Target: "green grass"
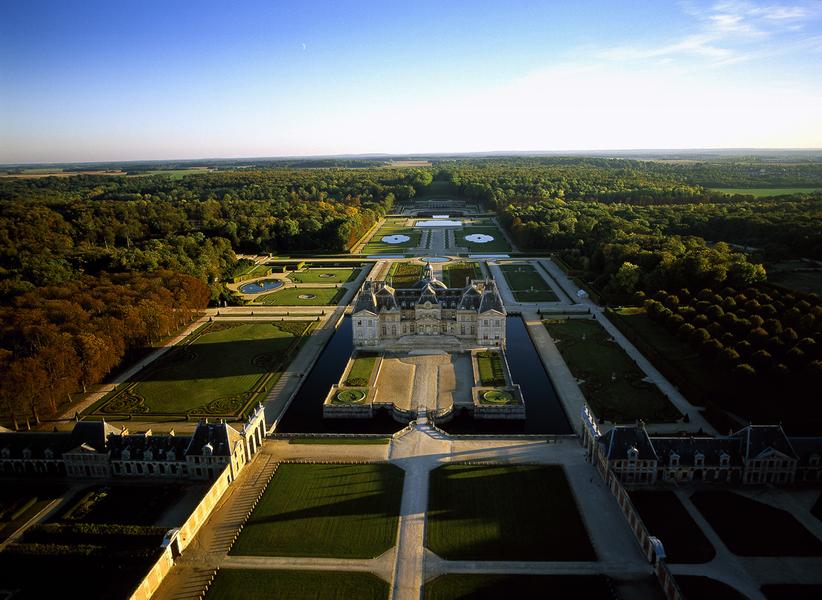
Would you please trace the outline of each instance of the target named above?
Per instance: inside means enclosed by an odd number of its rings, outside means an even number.
[[[577,319],[564,321],[544,321],[545,327],[554,339],[562,356],[575,378],[583,380],[580,386],[589,404],[597,417],[618,423],[633,422],[640,419],[650,422],[671,422],[679,419],[681,414],[656,386],[641,380],[646,376],[616,342],[611,341],[607,332],[594,320]]]
[[[296,288],[288,288],[267,294],[255,301],[256,303],[264,305],[283,306],[309,306],[332,305],[338,304],[347,291],[345,287],[333,288],[294,287]],[[301,295],[314,296],[310,298],[300,298]]]
[[[122,385],[100,403],[89,409],[89,413],[103,416],[120,414],[159,415],[203,414],[237,416],[251,403],[264,397],[292,356],[312,322],[306,321],[285,321],[281,322],[223,322],[211,323],[195,333],[192,342],[176,347],[138,373],[134,381]]]
[[[818,192],[822,192],[822,188],[796,187],[792,188],[710,188],[711,191],[721,192],[728,194],[736,194],[751,195],[757,197],[768,197],[789,194],[811,193]]]
[[[388,437],[372,438],[364,438],[291,438],[289,441],[290,444],[304,445],[388,445],[392,439]]]
[[[502,360],[499,352],[487,351],[476,353],[476,358],[481,385],[486,386],[502,386],[506,384]]]
[[[502,390],[491,390],[481,393],[480,402],[484,404],[499,405],[507,405],[518,404],[518,403],[515,397],[506,391]]]
[[[400,468],[387,464],[335,465],[281,464],[231,550],[232,555],[292,556],[353,558],[374,558],[395,545],[404,473]]]
[[[447,465],[431,471],[428,510],[427,547],[446,560],[569,561],[588,561],[596,558],[563,470],[560,466],[493,466]]]
[[[520,302],[557,302],[559,299],[548,284],[531,264],[510,264],[499,266],[516,300]]]
[[[460,262],[458,263],[451,263],[443,265],[443,282],[450,288],[464,288],[466,285],[466,278],[473,280],[482,278],[482,273],[478,262]]]
[[[482,600],[497,600],[503,598],[554,598],[558,599],[574,598],[596,600],[611,600],[615,597],[611,591],[608,579],[601,575],[516,575],[494,574],[449,574],[438,577],[424,585],[424,600],[450,600],[461,599]]]
[[[361,253],[370,255],[381,254],[401,254],[411,248],[419,246],[421,235],[421,231],[412,227],[408,227],[404,224],[407,219],[403,218],[399,219],[391,219],[386,221],[363,248]],[[396,234],[407,235],[410,239],[406,242],[399,244],[389,244],[380,240],[385,236]]]
[[[467,247],[470,253],[501,253],[510,252],[511,248],[502,232],[490,220],[488,225],[466,225],[460,230],[455,233],[456,242],[457,246]],[[491,242],[481,243],[471,242],[465,239],[465,237],[474,234],[484,234],[492,236],[494,238]]]
[[[402,263],[396,262],[391,264],[386,280],[392,287],[399,288],[408,288],[421,279],[423,272],[423,266],[418,264],[408,263]]]
[[[346,385],[355,386],[366,386],[370,380],[378,355],[374,353],[368,353],[364,352],[357,355],[354,359],[346,381]]]
[[[630,498],[651,535],[660,539],[664,546],[668,563],[705,563],[716,557],[714,548],[674,493],[670,491],[635,490],[630,492]]]
[[[333,283],[337,284],[352,281],[359,273],[360,269],[348,268],[311,268],[300,271],[291,273],[286,277],[296,283]]]
[[[388,598],[390,587],[385,581],[369,573],[348,572],[280,570],[238,569],[222,568],[218,572],[205,597],[208,600],[237,600],[245,598],[279,598],[293,600],[384,600]]]
[[[731,552],[741,556],[822,556],[822,543],[792,515],[785,511],[729,491],[698,491],[691,496],[691,500],[710,524]]]

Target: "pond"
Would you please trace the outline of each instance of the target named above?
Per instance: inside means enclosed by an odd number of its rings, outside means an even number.
[[[239,287],[240,292],[244,294],[258,294],[280,288],[283,284],[282,280],[270,279],[266,279],[255,282],[244,284]]]
[[[493,434],[571,434],[572,430],[567,417],[521,318],[510,316],[507,320],[507,356],[513,380],[520,385],[526,405],[527,421],[498,421],[476,420],[470,417],[456,417],[449,423],[440,425],[444,430],[454,433]],[[350,316],[345,318],[324,349],[277,427],[277,432],[296,433],[393,433],[404,427],[388,414],[369,419],[323,419],[322,404],[331,386],[339,381],[352,350],[352,326]]]
[[[423,262],[438,263],[443,263],[450,262],[451,259],[450,259],[446,257],[423,257],[419,259],[419,260]]]

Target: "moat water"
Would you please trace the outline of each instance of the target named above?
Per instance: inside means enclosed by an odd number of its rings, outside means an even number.
[[[252,283],[245,284],[240,286],[239,289],[243,294],[258,294],[280,288],[283,286],[283,282],[275,279],[265,279],[267,280],[262,280]]]
[[[496,421],[476,420],[468,416],[456,416],[450,423],[440,424],[441,428],[451,433],[472,434],[572,434],[571,426],[521,318],[510,316],[507,320],[507,357],[514,382],[520,385],[526,404],[527,417],[525,421]],[[368,420],[354,419],[323,419],[322,404],[330,387],[339,381],[348,360],[352,346],[352,326],[350,317],[346,317],[323,351],[278,425],[277,431],[291,433],[393,433],[404,427],[389,414],[381,415]]]

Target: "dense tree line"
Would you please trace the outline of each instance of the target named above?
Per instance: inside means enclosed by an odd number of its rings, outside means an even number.
[[[157,270],[144,274],[86,275],[19,295],[12,304],[0,308],[0,413],[9,415],[16,426],[21,417],[38,421],[41,416],[51,416],[68,403],[70,394],[84,390],[86,386],[100,381],[113,369],[192,320],[196,312],[204,308],[209,300],[209,289],[200,279],[170,271]]]

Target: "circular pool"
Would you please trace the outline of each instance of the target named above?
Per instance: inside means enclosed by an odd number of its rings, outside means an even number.
[[[442,263],[449,262],[451,259],[444,257],[423,257],[419,259],[419,260],[423,262],[438,263]]]
[[[466,240],[473,243],[487,243],[492,241],[495,239],[493,236],[485,234],[470,234],[465,237],[465,241]]]
[[[277,289],[283,286],[283,282],[275,279],[268,279],[250,283],[244,284],[239,287],[239,291],[244,294],[258,294]]]
[[[398,234],[393,235],[383,236],[381,239],[382,242],[390,244],[401,244],[409,241],[410,237],[406,235]]]
[[[299,294],[297,299],[306,300],[317,298],[315,294]]]

